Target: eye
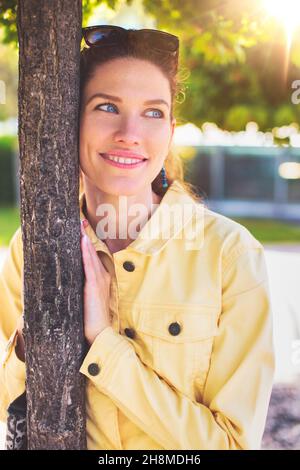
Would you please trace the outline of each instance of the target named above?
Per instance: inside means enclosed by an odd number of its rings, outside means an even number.
[[[98,104],[95,108],[95,110],[99,109],[100,107],[102,108],[104,106],[110,107],[112,110],[112,108],[116,110],[117,108],[114,104],[110,103],[101,103],[103,104]],[[157,118],[162,118],[164,117],[164,113],[161,110],[157,109],[151,109],[150,112],[155,113],[159,113],[159,115],[155,114],[157,115],[151,116]],[[104,111],[106,110],[102,109],[100,109]],[[109,110],[108,112],[110,112]]]
[[[157,109],[153,109],[149,111],[151,112],[160,113],[160,116],[155,115],[157,116],[155,116],[153,117],[160,118],[164,117],[164,114],[161,110]]]
[[[116,106],[114,104],[110,103],[104,103],[97,105],[95,108],[96,111],[101,105],[101,107],[103,106],[107,106],[112,107],[116,109]]]

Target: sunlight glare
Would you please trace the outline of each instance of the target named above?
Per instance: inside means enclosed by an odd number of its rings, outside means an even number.
[[[266,11],[272,16],[283,23],[287,34],[289,46],[293,37],[292,36],[297,26],[300,25],[300,0],[263,0]]]

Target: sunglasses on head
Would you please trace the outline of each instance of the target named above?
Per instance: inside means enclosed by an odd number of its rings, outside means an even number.
[[[91,47],[97,47],[118,45],[125,42],[136,41],[146,45],[154,51],[166,53],[177,57],[179,45],[179,41],[178,37],[169,33],[163,31],[152,29],[126,29],[119,26],[107,25],[99,25],[97,26],[93,26],[82,28],[82,34],[87,45]]]

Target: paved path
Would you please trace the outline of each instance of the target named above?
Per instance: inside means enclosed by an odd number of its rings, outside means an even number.
[[[292,247],[288,246],[281,247],[278,245],[270,246],[265,246],[265,253],[270,285],[270,290],[274,323],[274,341],[276,357],[276,367],[275,382],[288,382],[300,375],[300,245]]]

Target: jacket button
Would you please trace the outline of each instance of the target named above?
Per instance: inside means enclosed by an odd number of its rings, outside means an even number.
[[[178,324],[180,323],[174,322],[170,324],[168,329],[170,334],[174,336],[178,335],[180,333],[181,329],[180,325]]]
[[[95,376],[99,374],[100,370],[99,365],[95,363],[91,363],[88,367],[88,371],[90,375]]]
[[[125,261],[123,264],[124,269],[129,272],[130,272],[134,271],[135,267],[133,263],[129,261]]]
[[[127,337],[131,338],[132,340],[135,336],[135,330],[131,328],[125,328],[124,331]]]

